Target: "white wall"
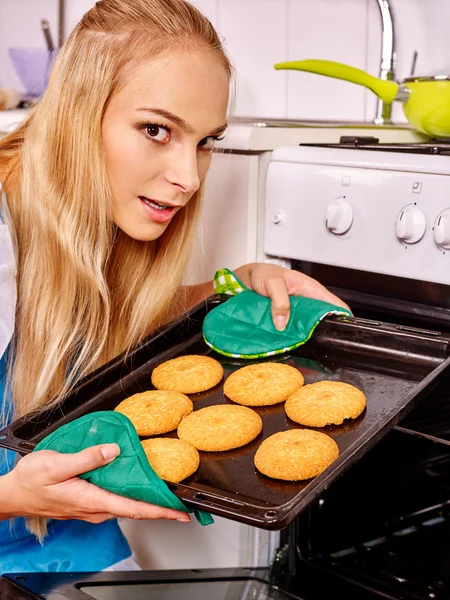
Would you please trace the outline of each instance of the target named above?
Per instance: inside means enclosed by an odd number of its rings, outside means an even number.
[[[45,47],[45,41],[40,26],[40,20],[44,18],[48,20],[56,42],[57,34],[57,0],[0,0],[0,86],[22,88],[9,60],[7,49],[11,47]]]
[[[374,115],[376,101],[372,93],[352,84],[305,73],[274,71],[274,62],[314,57],[349,63],[377,75],[379,71],[381,21],[376,0],[192,0],[208,16],[223,38],[237,71],[237,90],[236,115],[284,118],[354,120],[370,119]],[[397,75],[401,77],[408,76],[414,50],[419,52],[416,73],[445,69],[450,70],[450,0],[391,0],[396,16],[398,60]],[[56,35],[56,0],[0,0],[0,85],[18,85],[17,80],[7,59],[6,47],[23,45],[30,46],[43,44],[43,38],[39,28],[39,19],[44,17],[49,19]],[[94,4],[94,0],[66,0],[66,32],[70,31],[81,15]],[[397,105],[394,114],[397,120],[403,120],[401,106]]]

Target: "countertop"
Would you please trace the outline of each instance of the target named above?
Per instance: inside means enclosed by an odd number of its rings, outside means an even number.
[[[378,138],[381,143],[410,143],[427,141],[428,137],[406,124],[386,125],[379,126],[372,123],[323,121],[318,122],[308,121],[295,121],[247,118],[249,119],[236,119],[231,121],[224,140],[218,144],[218,148],[246,151],[269,151],[280,145],[296,145],[302,143],[337,143],[342,136],[372,136]]]
[[[0,111],[0,134],[2,134],[12,130],[25,119],[29,111],[25,109],[17,109],[15,110]]]

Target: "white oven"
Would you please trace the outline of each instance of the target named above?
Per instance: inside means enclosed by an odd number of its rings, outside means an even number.
[[[264,248],[266,255],[294,260],[363,272],[443,285],[450,285],[450,145],[445,143],[383,145],[364,138],[325,146],[308,145],[296,147],[280,147],[273,153],[267,176]]]

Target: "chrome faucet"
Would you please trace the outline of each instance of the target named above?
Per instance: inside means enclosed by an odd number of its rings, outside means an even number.
[[[396,56],[395,39],[394,20],[389,0],[377,0],[381,14],[382,24],[382,44],[381,59],[380,78],[384,80],[393,80],[395,76]],[[377,103],[377,108],[375,120],[375,124],[391,123],[391,118],[392,104],[388,104],[379,99]]]

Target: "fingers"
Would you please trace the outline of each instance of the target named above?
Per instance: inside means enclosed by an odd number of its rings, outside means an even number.
[[[349,306],[338,297],[326,288],[316,280],[300,272],[291,270],[286,272],[286,281],[290,295],[299,295],[324,301],[346,309],[351,312]]]
[[[124,517],[134,519],[165,519],[176,520],[189,523],[190,519],[186,513],[140,501],[130,499],[93,486],[96,490],[99,502],[98,507],[93,502],[93,512],[98,513],[106,513],[115,517]],[[118,444],[106,444],[106,445],[90,447],[78,453],[67,455],[56,453],[53,459],[53,477],[59,482],[67,480],[78,475],[109,463],[121,452]],[[72,458],[72,462],[66,460]]]
[[[188,514],[183,512],[155,505],[145,502],[134,500],[101,490],[101,511],[112,514],[116,517],[122,517],[141,520],[146,519],[161,519],[176,520],[182,522],[189,522],[190,518]]]
[[[20,516],[41,516],[58,519],[74,518],[96,523],[112,518],[121,517],[136,519],[165,519],[189,522],[190,516],[183,512],[124,497],[103,489],[78,477],[78,475],[110,463],[120,450],[117,444],[106,444],[88,448],[78,453],[66,454],[45,450],[25,456],[7,476],[14,477],[13,488],[21,490],[12,509],[11,515]]]
[[[249,288],[258,293],[272,298],[272,311],[275,327],[280,330],[284,329],[288,323],[290,307],[289,296],[295,295],[313,298],[344,308],[351,312],[347,304],[314,279],[298,271],[286,269],[278,265],[260,263],[246,266],[250,268],[250,281]]]
[[[183,522],[190,522],[190,517],[186,513],[171,509],[154,505],[146,502],[130,499],[107,491],[87,482],[83,482],[84,487],[89,486],[90,502],[86,496],[83,500],[90,514],[95,517],[99,515],[102,520],[114,517],[124,517],[132,519],[164,519],[177,520]],[[55,453],[52,457],[52,475],[56,483],[66,481],[78,475],[109,463],[119,454],[121,448],[116,444],[107,444],[99,446],[94,446],[77,453],[69,455]]]
[[[46,484],[56,484],[105,465],[109,463],[120,454],[120,447],[116,444],[103,444],[105,445],[94,446],[73,454],[65,454],[49,451],[45,451],[37,452],[34,456],[43,462],[41,471],[45,478]]]
[[[290,315],[290,301],[285,280],[282,276],[278,277],[272,277],[265,282],[265,287],[268,295],[272,301],[271,309],[272,317],[276,330],[282,331],[286,328]]]

